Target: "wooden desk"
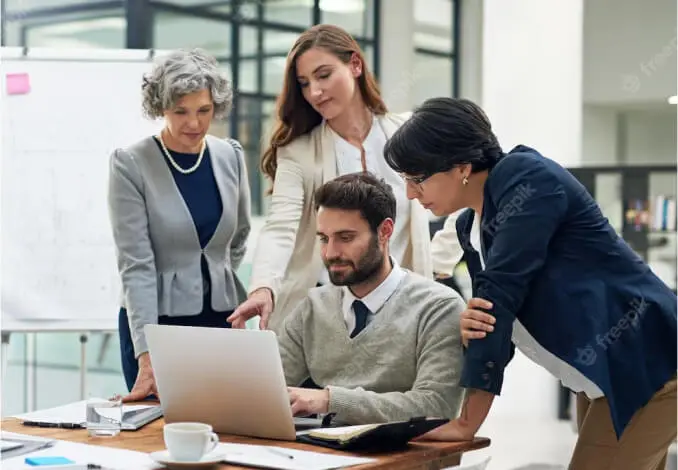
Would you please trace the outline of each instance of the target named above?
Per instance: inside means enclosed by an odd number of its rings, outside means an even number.
[[[356,470],[429,470],[440,469],[459,465],[463,453],[489,446],[491,440],[484,438],[478,438],[471,442],[445,443],[413,443],[404,451],[385,453],[357,453],[349,455],[375,458],[379,460],[373,463],[351,467]],[[75,442],[119,448],[144,452],[152,452],[165,449],[162,430],[164,423],[164,419],[159,419],[138,431],[132,432],[122,432],[119,436],[111,438],[90,438],[85,430],[72,430],[23,426],[19,420],[10,418],[1,421],[3,431],[13,432]],[[294,442],[276,441],[250,438],[220,434],[220,441],[244,444],[273,445],[317,452],[347,454],[341,452],[321,447]],[[235,465],[221,464],[218,468],[222,470],[244,469],[248,468]]]

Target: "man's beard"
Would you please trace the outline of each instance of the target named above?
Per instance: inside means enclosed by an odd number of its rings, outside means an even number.
[[[325,262],[331,282],[335,285],[342,286],[349,286],[362,283],[374,277],[379,271],[383,263],[384,256],[378,245],[378,241],[376,236],[372,236],[368,248],[361,258],[358,260],[357,265],[352,262],[347,260],[337,259],[328,260]],[[333,265],[348,265],[354,269],[345,273],[330,270],[329,267]]]

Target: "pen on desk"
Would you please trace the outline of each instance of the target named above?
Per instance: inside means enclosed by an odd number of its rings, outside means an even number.
[[[57,470],[112,470],[111,468],[107,467],[97,464],[92,463],[82,464],[75,463],[73,464],[66,464],[43,467],[40,468],[47,469],[47,468]],[[41,467],[36,467],[37,468]]]
[[[269,452],[285,458],[292,459],[294,459],[294,456],[274,448],[266,447],[266,450]]]
[[[23,425],[37,427],[55,428],[76,429],[81,429],[83,425],[76,423],[51,423],[47,422],[31,421],[26,420],[22,422]]]
[[[52,465],[40,467],[35,468],[39,468],[59,470],[113,470],[107,467],[97,464],[90,463],[86,464],[78,463],[71,464],[66,464]]]

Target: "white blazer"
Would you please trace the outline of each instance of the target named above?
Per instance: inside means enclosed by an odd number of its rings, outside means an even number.
[[[431,242],[431,251],[433,263],[433,272],[437,274],[452,276],[458,263],[460,262],[463,256],[463,250],[456,231],[456,221],[459,216],[465,209],[464,209],[448,215],[443,225],[434,235]]]
[[[320,255],[320,249],[316,232],[316,215],[314,207],[313,196],[317,188],[338,176],[334,137],[328,125],[324,123],[284,147],[277,149],[277,167],[269,214],[257,242],[248,292],[264,287],[270,288],[274,296],[274,310],[269,321],[269,329],[277,331],[288,314],[304,297],[309,289],[316,285],[324,268]],[[430,249],[429,221],[427,211],[414,199],[410,209],[410,243],[402,266],[429,278],[434,277]],[[408,119],[411,113],[378,115],[377,121],[388,139]]]

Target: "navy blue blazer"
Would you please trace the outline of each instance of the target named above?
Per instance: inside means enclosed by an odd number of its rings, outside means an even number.
[[[635,412],[645,404],[677,371],[677,297],[613,229],[585,188],[563,167],[528,147],[518,146],[505,156],[490,172],[485,185],[481,224],[481,246],[486,268],[482,270],[479,256],[469,242],[474,213],[470,208],[458,218],[456,227],[473,283],[473,295],[493,302],[491,313],[496,317],[495,330],[483,339],[471,341],[467,350],[461,381],[461,386],[500,394],[504,371],[515,350],[511,340],[513,322],[517,318],[544,348],[577,369],[598,386],[608,399],[615,431],[619,437]]]

